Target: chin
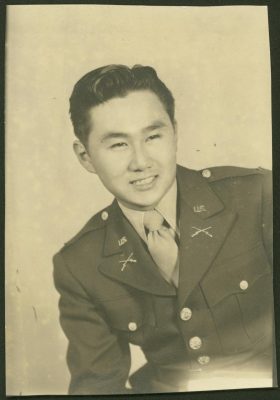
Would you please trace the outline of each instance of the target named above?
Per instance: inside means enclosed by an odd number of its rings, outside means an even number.
[[[159,202],[161,198],[162,197],[157,197],[156,199],[148,200],[140,202],[136,202],[134,203],[136,207],[148,210],[151,209],[153,209]]]
[[[125,205],[126,207],[140,211],[146,211],[154,208],[158,202],[156,201],[139,201],[139,199],[135,200],[121,199],[119,197],[119,201]]]

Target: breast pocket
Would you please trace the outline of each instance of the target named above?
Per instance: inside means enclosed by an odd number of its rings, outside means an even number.
[[[141,346],[144,343],[146,332],[155,326],[155,318],[150,301],[144,299],[140,301],[130,297],[124,297],[112,300],[107,300],[103,305],[103,307],[107,321],[112,331],[126,338],[130,343]]]
[[[222,345],[226,353],[232,353],[239,352],[248,348],[265,337],[270,337],[272,330],[272,278],[271,267],[268,262],[263,246],[261,244],[233,258],[226,260],[221,264],[214,265],[209,271],[201,283],[201,287],[214,319]]]

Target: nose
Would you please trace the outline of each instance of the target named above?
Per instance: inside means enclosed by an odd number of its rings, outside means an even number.
[[[134,146],[129,166],[130,170],[135,171],[141,171],[151,167],[151,160],[149,155],[143,144],[139,144]]]

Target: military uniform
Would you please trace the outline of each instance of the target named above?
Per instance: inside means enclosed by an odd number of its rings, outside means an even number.
[[[108,207],[93,217],[75,237],[67,243],[54,257],[54,278],[56,287],[61,296],[59,303],[62,327],[69,341],[67,360],[71,375],[69,394],[127,393],[125,386],[130,368],[130,356],[129,343],[140,345],[146,357],[148,363],[130,379],[134,393],[185,390],[181,383],[198,374],[206,376],[217,370],[244,369],[244,374],[253,370],[272,371],[271,356],[273,332],[272,271],[272,222],[271,173],[263,169],[249,169],[233,167],[218,167],[197,171],[178,166],[177,171],[179,224],[180,228],[179,262],[180,266],[178,289],[164,280],[148,251],[146,245],[123,215],[116,200]]]

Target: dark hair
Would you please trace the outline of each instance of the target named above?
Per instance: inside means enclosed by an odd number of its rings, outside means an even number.
[[[124,97],[129,93],[133,91],[144,90],[149,90],[153,92],[158,96],[171,120],[174,125],[174,99],[172,93],[158,77],[156,72],[152,67],[148,66],[135,65],[131,68],[124,65],[113,65],[115,64],[101,67],[90,72],[83,76],[75,85],[70,98],[70,114],[74,129],[75,135],[80,139],[82,143],[86,144],[90,128],[88,120],[88,112],[92,107],[96,106],[116,97]]]

